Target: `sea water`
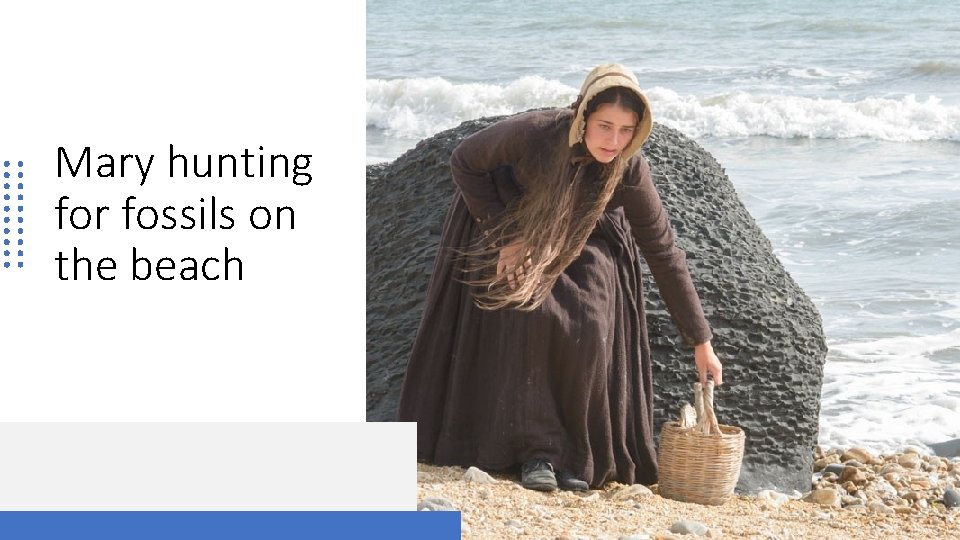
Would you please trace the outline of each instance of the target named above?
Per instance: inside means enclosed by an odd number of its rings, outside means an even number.
[[[686,2],[547,2],[367,0],[367,163],[392,160],[422,139],[469,119],[571,103],[587,71],[598,63],[619,62],[634,70],[650,99],[655,120],[691,136],[719,160],[788,271],[813,300],[822,315],[829,348],[822,392],[820,442],[827,446],[861,445],[879,452],[960,438],[960,2],[879,1],[850,3],[816,0],[797,6],[782,2],[744,1]]]

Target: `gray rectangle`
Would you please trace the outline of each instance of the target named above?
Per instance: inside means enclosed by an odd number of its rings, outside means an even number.
[[[0,510],[413,510],[416,506],[416,425],[412,423],[4,423],[0,424]]]

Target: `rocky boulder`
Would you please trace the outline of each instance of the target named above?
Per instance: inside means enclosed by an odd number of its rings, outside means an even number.
[[[652,167],[656,185],[668,211],[715,335],[713,345],[724,366],[725,383],[716,393],[716,410],[720,423],[739,426],[746,432],[746,449],[738,491],[752,493],[762,489],[809,491],[811,482],[813,450],[817,440],[822,374],[826,346],[819,313],[773,253],[771,244],[743,206],[722,167],[702,147],[676,131],[658,124],[644,149]],[[392,163],[367,166],[367,421],[393,421],[409,351],[417,330],[444,217],[454,192],[449,167],[449,155],[461,139],[499,119],[489,118],[467,122],[424,141]],[[665,420],[675,419],[682,404],[692,399],[691,383],[696,379],[691,350],[685,348],[651,278],[646,280],[646,306],[655,373],[656,434]]]

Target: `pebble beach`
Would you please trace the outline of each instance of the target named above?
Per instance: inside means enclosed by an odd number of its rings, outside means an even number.
[[[584,492],[537,492],[521,488],[515,475],[491,474],[476,468],[442,467],[418,463],[418,509],[424,511],[461,511],[463,538],[490,539],[510,538],[643,540],[697,538],[794,539],[960,539],[960,457],[948,458],[933,456],[911,447],[896,453],[876,455],[863,448],[818,449],[809,492],[780,493],[765,490],[754,496],[734,496],[721,506],[708,506],[671,500],[659,496],[657,486],[607,484],[601,489]]]

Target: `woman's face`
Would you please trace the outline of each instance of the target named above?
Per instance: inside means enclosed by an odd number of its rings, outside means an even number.
[[[639,119],[636,113],[618,104],[605,103],[598,106],[596,110],[587,118],[584,140],[587,149],[596,160],[602,163],[610,163],[629,144],[634,135]]]

